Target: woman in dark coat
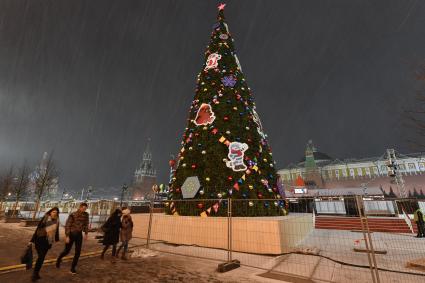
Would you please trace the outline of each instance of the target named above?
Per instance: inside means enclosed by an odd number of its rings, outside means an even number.
[[[33,283],[34,282],[40,279],[39,272],[43,264],[46,255],[48,251],[52,246],[53,243],[59,241],[59,208],[55,207],[50,209],[39,222],[30,242],[35,244],[35,248],[37,252],[38,256],[33,272],[32,279]]]
[[[121,220],[120,220],[122,213],[120,209],[116,209],[108,219],[102,227],[103,232],[104,230],[104,235],[103,240],[102,242],[105,247],[104,248],[101,255],[101,259],[104,259],[104,254],[112,244],[112,254],[113,258],[115,257],[117,244],[119,241],[120,230],[121,224]]]

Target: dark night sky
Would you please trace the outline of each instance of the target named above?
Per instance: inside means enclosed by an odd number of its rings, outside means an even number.
[[[114,0],[1,0],[0,8],[0,167],[4,169],[13,163],[18,166],[26,159],[34,167],[44,151],[54,150],[61,172],[62,187],[78,190],[89,184],[96,186],[116,186],[129,181],[141,157],[147,138],[151,137],[154,162],[159,171],[160,181],[167,181],[169,155],[177,152],[194,92],[196,77],[203,64],[203,56],[216,16],[216,1]],[[378,156],[389,146],[408,152],[405,136],[409,134],[400,121],[400,112],[411,104],[417,87],[413,78],[413,66],[425,61],[425,1],[315,0],[237,1],[227,1],[226,17],[244,73],[255,97],[258,111],[272,146],[278,169],[302,157],[307,140],[311,138],[321,151],[338,158]]]

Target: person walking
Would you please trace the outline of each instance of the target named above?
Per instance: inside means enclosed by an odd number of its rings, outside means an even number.
[[[128,252],[128,246],[129,242],[132,237],[133,226],[133,222],[130,213],[131,213],[130,209],[126,208],[125,207],[122,211],[123,217],[122,215],[121,225],[121,229],[120,234],[121,244],[116,253],[116,257],[120,256],[119,255],[120,250],[123,248],[121,259],[126,260],[126,255]]]
[[[425,225],[424,216],[420,208],[418,208],[414,213],[414,221],[416,222],[417,226],[418,234],[417,232],[417,237],[420,238],[425,237]]]
[[[65,228],[66,242],[65,247],[63,251],[57,259],[56,263],[56,267],[60,268],[61,263],[64,256],[68,255],[74,243],[75,243],[75,252],[70,270],[72,274],[76,274],[76,268],[79,258],[81,251],[83,239],[83,231],[85,234],[85,240],[87,240],[88,236],[89,215],[86,211],[87,207],[87,203],[81,203],[78,210],[75,212],[70,214],[66,222]]]
[[[104,236],[102,242],[104,246],[101,256],[102,261],[106,252],[111,245],[112,245],[112,261],[114,261],[116,250],[117,243],[119,242],[119,238],[121,225],[121,217],[122,213],[120,209],[117,208],[102,226],[102,230],[104,231]]]
[[[38,224],[36,229],[31,239],[30,244],[33,243],[37,252],[38,256],[33,272],[31,280],[34,282],[40,279],[39,273],[44,262],[45,257],[48,251],[52,246],[53,243],[59,241],[59,210],[56,206],[47,212],[43,217]]]

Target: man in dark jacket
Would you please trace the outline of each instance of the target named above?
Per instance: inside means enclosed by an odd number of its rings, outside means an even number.
[[[66,222],[65,228],[66,242],[64,251],[58,256],[56,263],[56,267],[59,268],[63,257],[67,255],[70,251],[75,241],[75,252],[71,267],[71,273],[76,275],[76,267],[81,252],[83,237],[82,233],[85,232],[85,239],[87,239],[88,231],[89,219],[89,215],[86,211],[88,205],[85,203],[81,203],[78,210],[75,212],[70,214]]]
[[[424,225],[425,223],[423,214],[420,208],[418,208],[414,213],[414,221],[416,222],[417,226],[418,233],[417,236],[419,238],[421,238],[425,236],[425,229]]]

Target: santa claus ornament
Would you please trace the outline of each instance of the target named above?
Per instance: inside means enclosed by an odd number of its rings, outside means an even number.
[[[198,126],[212,124],[216,118],[214,113],[210,104],[203,103],[198,110],[198,111],[194,120],[194,124]]]
[[[220,60],[222,56],[216,53],[213,53],[209,55],[207,59],[206,65],[204,69],[206,71],[208,71],[210,69],[214,69],[218,67],[218,60]]]
[[[231,161],[226,161],[226,166],[230,168],[234,171],[243,171],[247,170],[247,166],[244,163],[244,152],[248,149],[248,145],[245,143],[235,142],[231,142],[229,145],[229,151],[228,156],[230,160]]]

